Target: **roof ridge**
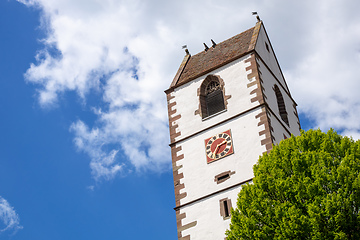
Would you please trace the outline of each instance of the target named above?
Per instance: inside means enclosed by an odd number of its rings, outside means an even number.
[[[181,74],[185,68],[185,67],[191,56],[190,54],[186,54],[184,57],[184,58],[172,82],[170,86],[170,88],[176,86],[177,83],[181,75]]]
[[[253,50],[255,46],[259,33],[260,27],[262,23],[260,20],[255,26],[244,31],[234,36],[219,43],[214,47],[209,48],[207,51],[202,51],[192,56],[190,55],[186,55],[183,60],[170,86],[170,88],[174,88],[181,85],[193,80],[198,77],[212,71],[241,57]]]
[[[243,34],[248,31],[253,30],[256,28],[256,24],[255,26],[248,29],[240,33],[233,36],[218,43],[217,43],[215,48],[218,47],[218,46],[223,44],[223,43],[228,41],[234,38],[239,37],[239,35]],[[202,50],[202,51],[197,53],[194,55],[192,56],[200,55],[198,54],[205,53],[213,48],[214,50],[214,47],[210,47],[209,50],[205,51],[206,50]]]
[[[254,28],[253,26],[254,29],[251,41],[249,47],[248,51],[253,50],[255,48],[256,44],[259,34],[262,23],[262,21],[258,21],[255,26]]]

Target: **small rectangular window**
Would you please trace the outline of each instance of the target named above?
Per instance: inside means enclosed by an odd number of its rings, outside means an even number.
[[[224,180],[230,177],[230,175],[229,174],[225,174],[225,175],[218,177],[218,179],[216,180],[220,181]]]
[[[223,218],[224,220],[230,218],[231,216],[231,210],[232,206],[231,203],[231,199],[225,198],[226,199],[221,199],[220,202],[220,214]]]
[[[223,182],[229,179],[230,179],[231,175],[236,173],[234,172],[236,171],[232,171],[228,170],[230,171],[223,172],[215,176],[214,181],[218,184]],[[223,152],[221,155],[222,157]]]

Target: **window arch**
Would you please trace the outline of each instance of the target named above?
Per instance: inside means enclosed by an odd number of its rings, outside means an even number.
[[[225,104],[224,93],[224,85],[223,81],[219,76],[213,75],[208,75],[203,82],[200,88],[200,110],[202,118],[205,118],[220,112],[226,108]]]
[[[281,92],[278,86],[275,83],[274,88],[274,89],[277,101],[279,112],[281,118],[289,127],[288,115],[286,109],[285,103]]]

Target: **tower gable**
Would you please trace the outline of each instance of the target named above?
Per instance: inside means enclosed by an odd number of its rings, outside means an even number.
[[[257,38],[255,49],[257,55],[275,77],[281,84],[288,93],[290,91],[289,90],[286,83],[284,78],[280,67],[268,36],[264,27],[263,24],[261,24]]]
[[[184,59],[170,87],[171,88],[177,87],[182,85],[199,77],[208,73],[237,59],[242,57],[254,49],[254,38],[256,41],[258,32],[257,30],[262,22],[258,22],[256,26],[245,31],[229,39],[219,43],[214,47],[209,48],[207,51],[203,51],[193,56],[187,54]]]

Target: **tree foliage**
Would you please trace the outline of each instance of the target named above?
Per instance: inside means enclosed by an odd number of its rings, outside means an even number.
[[[360,239],[360,178],[359,174],[360,168],[360,142],[347,137],[342,137],[332,130],[324,133],[319,130],[310,130],[306,132],[302,131],[301,136],[294,137],[281,141],[278,146],[274,146],[271,152],[260,157],[258,162],[254,167],[254,175],[253,184],[244,185],[238,196],[237,209],[232,210],[230,229],[226,233],[228,240],[237,239]]]

